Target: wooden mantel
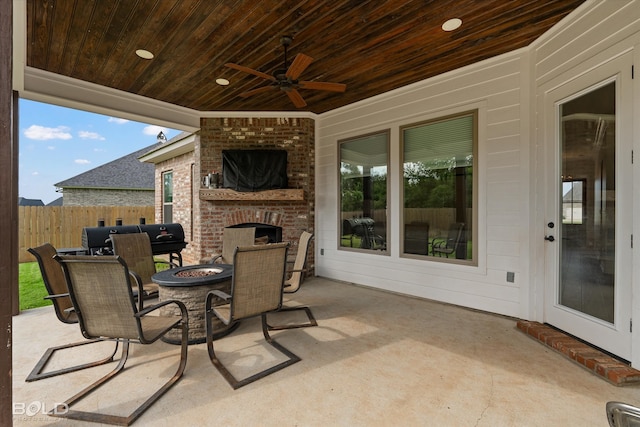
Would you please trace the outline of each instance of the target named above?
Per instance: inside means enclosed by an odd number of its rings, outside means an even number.
[[[285,189],[267,190],[255,192],[240,192],[230,189],[223,188],[221,189],[200,189],[200,200],[231,200],[229,201],[238,200],[243,201],[247,200],[270,201],[300,201],[304,200],[304,191],[301,189]]]

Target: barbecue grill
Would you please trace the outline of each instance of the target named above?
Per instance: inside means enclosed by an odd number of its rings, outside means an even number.
[[[182,263],[181,252],[186,246],[184,231],[180,223],[169,223],[167,224],[155,224],[125,225],[98,227],[87,227],[83,228],[82,237],[82,247],[87,254],[96,255],[113,255],[110,239],[110,235],[117,234],[137,233],[146,232],[149,236],[152,248],[153,255],[169,254],[171,261],[176,261],[181,267]]]

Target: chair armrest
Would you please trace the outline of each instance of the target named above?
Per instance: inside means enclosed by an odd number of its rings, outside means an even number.
[[[59,294],[54,294],[45,296],[44,299],[51,300],[53,300],[59,298],[68,297],[70,296],[68,292],[67,293]]]
[[[143,317],[148,314],[164,306],[171,304],[176,304],[182,311],[184,307],[186,313],[186,307],[184,303],[180,301],[176,300],[167,300],[143,309],[134,314],[135,317]]]
[[[222,254],[215,254],[212,258],[210,262],[209,263],[211,264],[216,263],[217,260],[222,258]]]
[[[212,304],[213,299],[216,298],[216,303],[213,305],[220,305],[220,302],[226,302],[231,299],[231,295],[228,294],[220,290],[212,290],[207,293],[205,301],[205,311],[210,311]]]
[[[153,305],[141,310],[134,314],[134,317],[141,318],[150,313],[164,306],[171,304],[177,305],[180,310],[181,314],[181,318],[180,322],[174,323],[173,328],[175,328],[179,325],[184,328],[186,327],[186,332],[183,330],[183,334],[188,332],[188,312],[184,303],[180,301],[176,300],[169,300]],[[144,335],[144,330],[139,327],[140,341],[143,344],[149,344],[160,338],[160,336],[156,336],[149,341]],[[186,346],[183,345],[182,350],[183,358],[185,358]]]
[[[142,281],[139,275],[135,272],[129,269],[129,273],[132,278],[137,285],[138,291],[138,310],[141,311],[143,310],[143,300],[144,290]]]

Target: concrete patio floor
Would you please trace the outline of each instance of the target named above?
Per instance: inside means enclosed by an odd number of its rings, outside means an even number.
[[[267,426],[607,426],[605,403],[614,400],[640,405],[640,386],[616,387],[518,331],[514,319],[420,299],[403,296],[321,278],[308,279],[298,293],[286,297],[288,305],[309,304],[320,326],[274,332],[273,337],[303,360],[247,386],[234,391],[210,363],[205,344],[190,345],[185,376],[136,422],[134,426],[203,426],[208,425]],[[14,426],[79,425],[87,424],[43,415],[42,408],[51,409],[56,402],[62,402],[113,368],[115,363],[30,383],[24,380],[47,347],[83,340],[77,326],[58,323],[51,307],[26,311],[14,317],[13,370]],[[180,347],[160,342],[149,346],[134,345],[125,371],[80,405],[83,409],[125,414],[176,371]],[[239,374],[273,362],[278,356],[264,346],[259,319],[246,320],[230,335],[215,342],[217,355]],[[66,351],[65,360],[58,358],[52,364],[72,363],[106,354],[111,344],[99,343]]]

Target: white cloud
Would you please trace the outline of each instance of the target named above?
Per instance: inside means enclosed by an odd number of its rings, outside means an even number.
[[[91,162],[89,160],[83,159],[76,159],[74,162],[77,164],[90,164]]]
[[[154,125],[149,125],[144,127],[143,132],[146,135],[154,136],[154,137],[158,135],[161,131],[166,134],[166,128],[160,126]]]
[[[55,150],[56,147],[54,146],[47,146],[47,149],[51,150]]]
[[[95,132],[83,131],[79,131],[78,134],[79,137],[85,139],[105,140],[105,138]]]
[[[120,118],[110,117],[109,116],[108,122],[113,123],[120,124],[124,124],[129,122],[129,120]]]
[[[70,128],[63,126],[59,126],[55,128],[51,128],[37,125],[32,125],[24,131],[24,134],[27,138],[35,140],[43,140],[60,139],[65,140],[72,139],[72,136],[69,132]]]
[[[31,174],[34,176],[40,175],[39,174],[39,172],[36,171]]]
[[[92,151],[97,152],[105,152],[108,150],[101,148],[94,148],[94,150]]]

